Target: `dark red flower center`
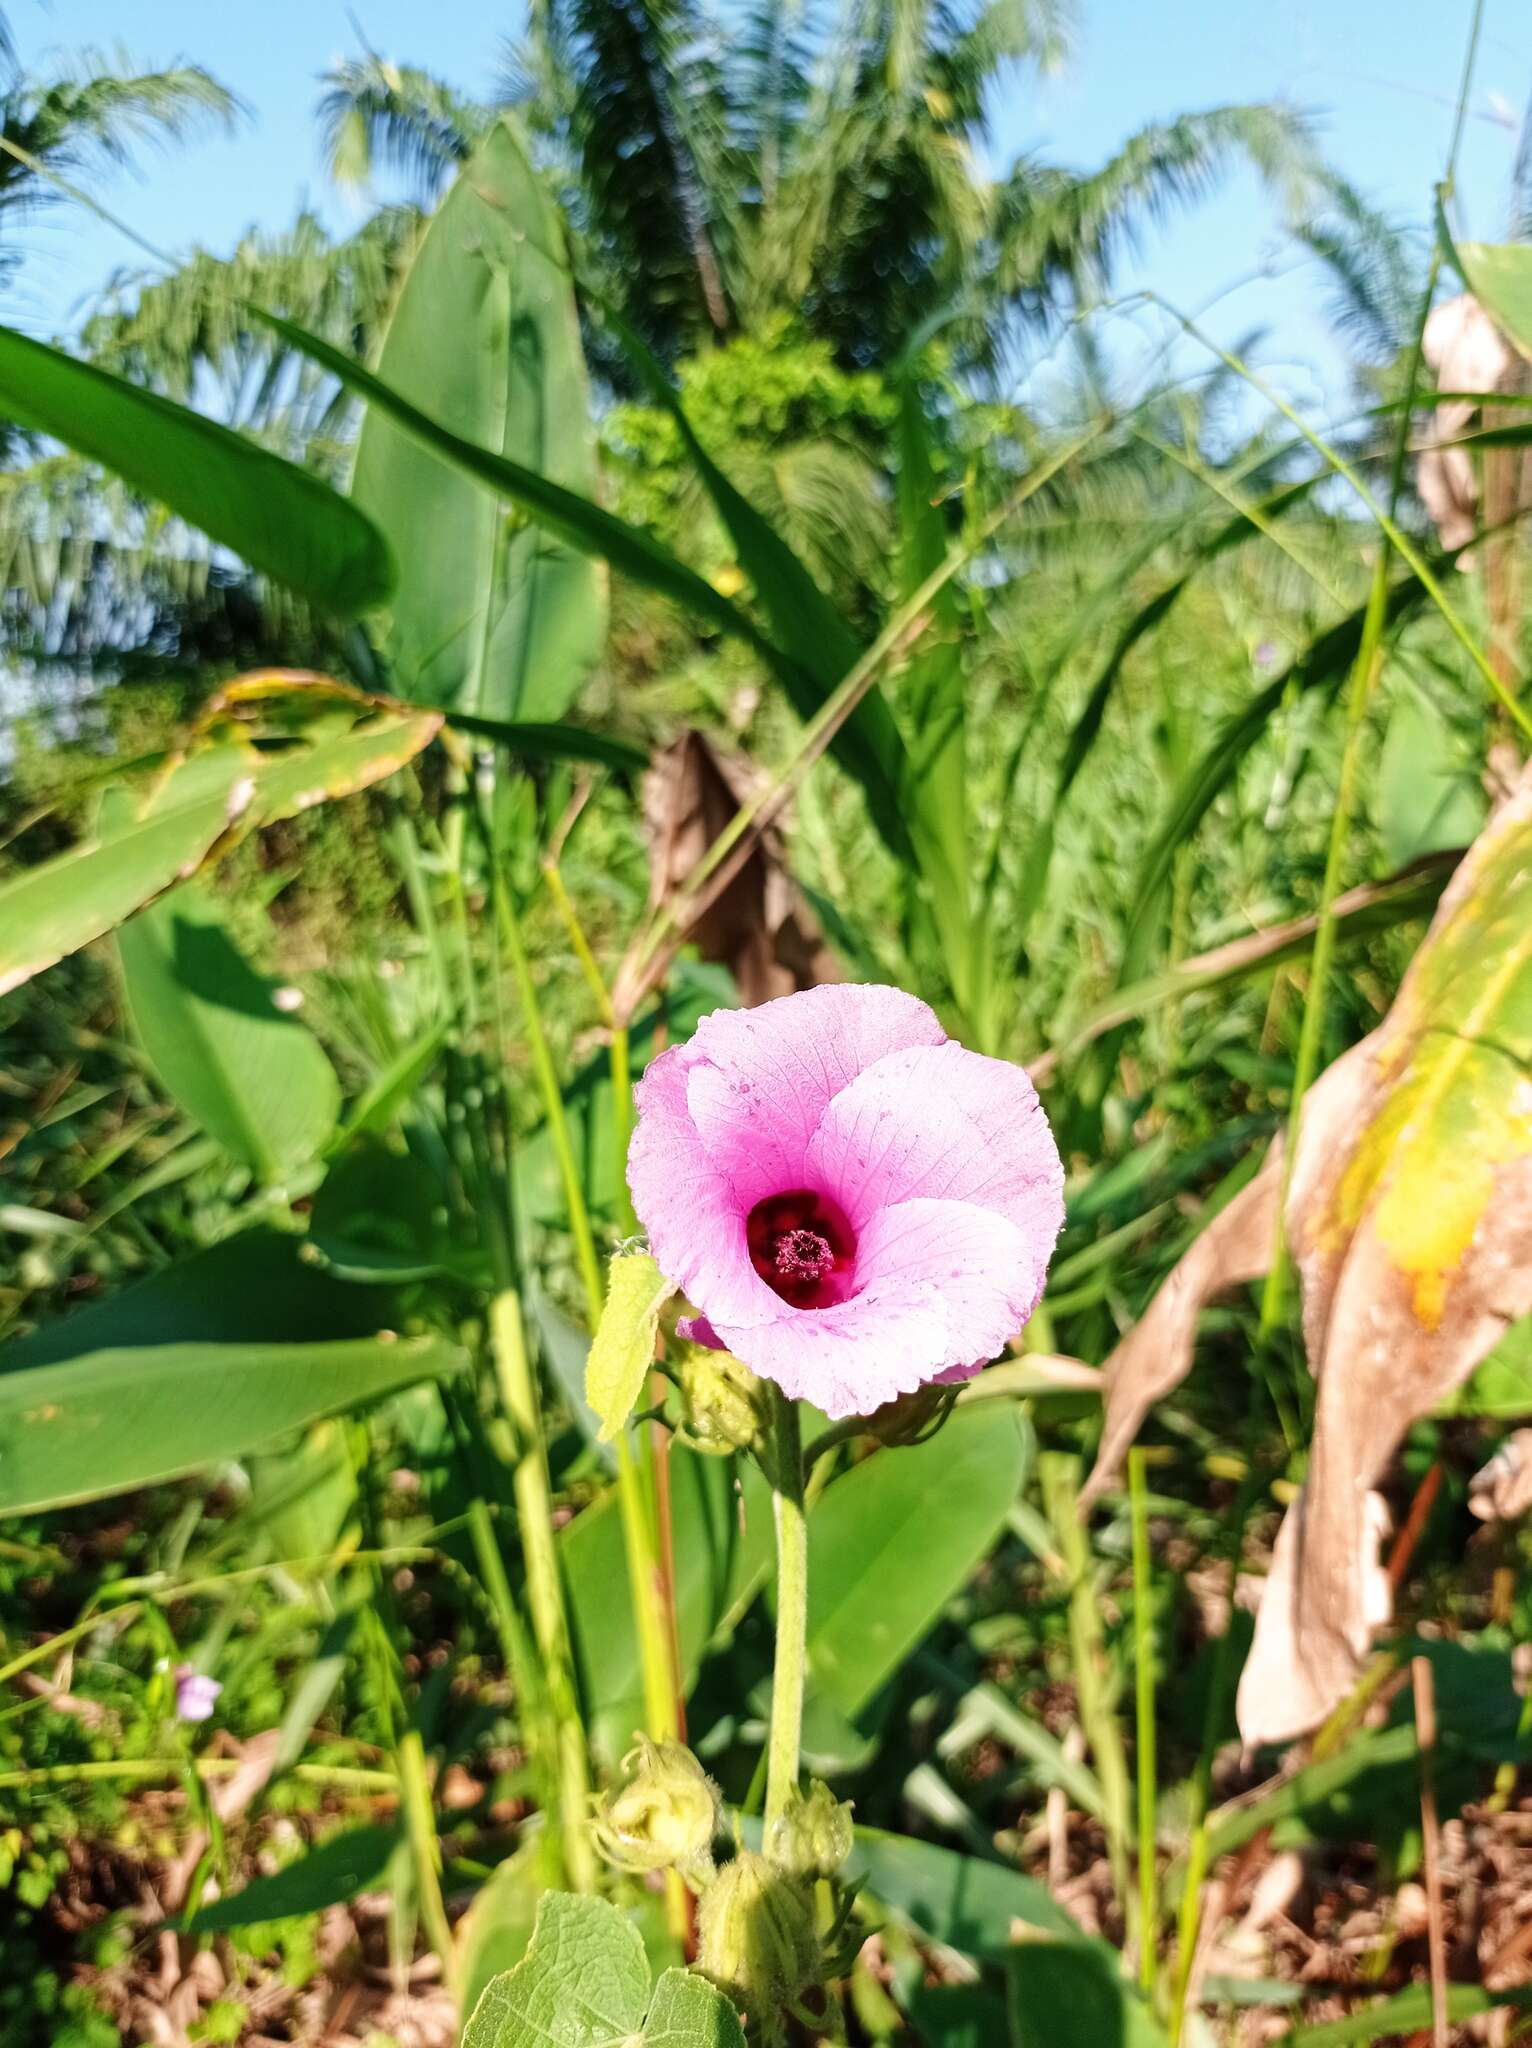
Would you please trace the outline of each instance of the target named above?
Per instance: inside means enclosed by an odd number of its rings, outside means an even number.
[[[781,1297],[797,1308],[816,1309],[834,1305],[850,1293],[855,1253],[855,1236],[844,1214],[828,1197],[811,1190],[794,1190],[766,1198],[754,1206],[747,1220],[747,1244],[756,1273]]]

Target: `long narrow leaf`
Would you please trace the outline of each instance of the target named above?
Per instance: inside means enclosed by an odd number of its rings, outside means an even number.
[[[1129,930],[1136,928],[1168,875],[1177,849],[1188,841],[1213,803],[1230,782],[1291,690],[1320,689],[1333,696],[1348,674],[1360,643],[1366,609],[1363,605],[1331,627],[1241,710],[1225,722],[1173,795],[1166,819],[1141,860],[1138,890],[1128,920]],[[1397,625],[1424,602],[1428,592],[1412,574],[1405,574],[1391,590],[1387,610],[1388,624]]]
[[[386,599],[394,585],[394,564],[386,541],[361,510],[322,480],[210,419],[6,328],[0,328],[0,411],[33,431],[46,433],[100,464],[233,551],[251,566],[336,616],[350,616]]]
[[[669,413],[781,644],[796,666],[797,688],[785,677],[800,716],[809,718],[865,651],[805,565],[719,467],[697,437],[670,376],[641,339],[613,308],[602,312],[655,403]],[[841,737],[840,751],[866,790],[882,831],[897,846],[906,843],[898,796],[907,776],[902,740],[884,701],[870,696],[860,704]]]

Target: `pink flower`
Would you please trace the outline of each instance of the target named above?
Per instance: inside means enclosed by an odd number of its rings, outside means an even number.
[[[864,1413],[926,1381],[967,1378],[999,1354],[1035,1310],[1063,1215],[1061,1162],[1033,1086],[1022,1069],[949,1042],[932,1011],[913,997],[887,986],[823,986],[743,1011],[719,1010],[702,1019],[690,1043],[661,1054],[642,1080],[628,1170],[634,1203],[660,1267],[702,1313],[689,1334],[719,1346],[833,1417]]]
[[[176,1714],[179,1719],[189,1723],[204,1722],[212,1716],[217,1700],[223,1689],[222,1684],[209,1676],[198,1672],[192,1665],[183,1663],[175,1667]]]

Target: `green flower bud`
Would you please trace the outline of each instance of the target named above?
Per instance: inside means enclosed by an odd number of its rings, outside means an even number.
[[[910,1393],[902,1395],[876,1409],[865,1420],[866,1431],[887,1446],[909,1445],[925,1440],[945,1423],[956,1400],[957,1387],[928,1382]]]
[[[765,1405],[760,1381],[750,1369],[728,1353],[690,1344],[680,1356],[677,1371],[686,1404],[689,1431],[700,1449],[717,1451],[754,1450],[762,1440],[765,1428]]]
[[[821,1981],[822,1963],[811,1896],[804,1886],[775,1869],[763,1856],[744,1850],[720,1870],[698,1903],[698,1968],[750,2018],[753,2039],[772,2045],[786,2039],[781,2015]]]
[[[679,1743],[656,1743],[639,1734],[635,1748],[622,1760],[627,1782],[598,1799],[593,1827],[600,1852],[618,1868],[637,1873],[676,1868],[694,1887],[706,1882],[712,1872],[711,1846],[718,1827],[720,1794],[693,1754]]]
[[[841,1868],[851,1851],[853,1840],[852,1803],[837,1801],[823,1781],[813,1780],[807,1797],[795,1792],[787,1809],[767,1830],[764,1846],[766,1857],[782,1874],[805,1881],[830,1878]]]

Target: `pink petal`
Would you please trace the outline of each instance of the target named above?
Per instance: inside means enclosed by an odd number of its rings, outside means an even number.
[[[1028,1075],[1010,1062],[984,1057],[951,1042],[894,1052],[868,1068],[830,1102],[808,1149],[809,1183],[833,1195],[859,1232],[879,1209],[917,1197],[968,1203],[993,1210],[1011,1221],[1026,1240],[1034,1286],[1022,1319],[1034,1309],[1063,1217],[1063,1170],[1047,1120]]]
[[[965,1383],[978,1375],[993,1360],[983,1359],[965,1365],[949,1367],[932,1376],[933,1384],[952,1385]]]
[[[761,1198],[802,1186],[810,1141],[830,1101],[872,1063],[903,1049],[940,1046],[946,1037],[930,1008],[902,991],[886,987],[827,985],[770,1002],[751,1010],[718,1010],[702,1020],[684,1052],[687,1064],[686,1104],[711,1163],[728,1181],[746,1212]]]
[[[650,1064],[635,1093],[639,1115],[630,1145],[627,1172],[635,1210],[648,1231],[651,1251],[665,1276],[707,1313],[757,1319],[765,1312],[758,1296],[782,1306],[751,1266],[745,1235],[745,1210],[701,1142],[687,1106],[687,1077],[691,1045],[669,1049]]]
[[[768,1320],[735,1321],[708,1305],[712,1323],[727,1348],[790,1395],[813,1402],[833,1418],[863,1413],[950,1370],[996,1357],[1029,1315],[1039,1284],[1027,1235],[1005,1217],[967,1202],[916,1199],[884,1209],[869,1220],[858,1241],[855,1296],[827,1310],[796,1310],[762,1287],[777,1312]]]

